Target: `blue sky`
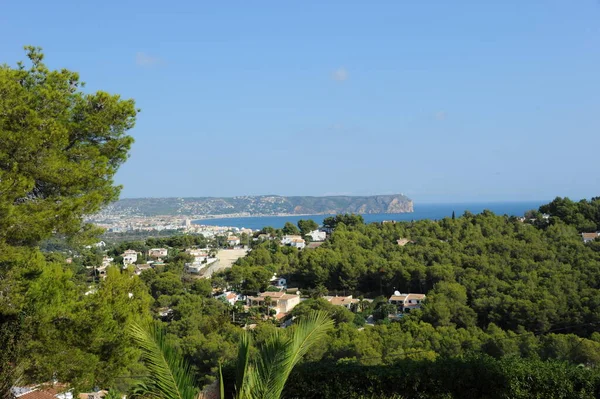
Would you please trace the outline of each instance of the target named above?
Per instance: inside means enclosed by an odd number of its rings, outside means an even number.
[[[417,202],[434,202],[547,200],[559,195],[578,199],[600,194],[598,165],[600,138],[600,3],[596,0],[509,0],[492,2],[471,0],[367,1],[255,1],[251,2],[189,1],[40,1],[0,0],[0,62],[14,64],[24,58],[23,44],[43,46],[48,66],[79,71],[89,90],[104,90],[135,99],[142,111],[132,134],[136,140],[129,159],[115,179],[124,186],[122,197],[161,196],[223,196],[267,194],[310,195],[406,193]]]

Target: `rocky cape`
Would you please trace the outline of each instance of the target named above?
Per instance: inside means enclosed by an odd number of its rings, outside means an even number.
[[[136,216],[155,216],[159,215],[188,217],[248,215],[258,216],[293,215],[356,213],[364,214],[403,213],[413,212],[413,201],[403,194],[390,195],[358,196],[325,196],[321,197],[301,196],[279,196],[275,195],[226,197],[166,198],[146,198],[122,199],[107,207],[102,213]]]

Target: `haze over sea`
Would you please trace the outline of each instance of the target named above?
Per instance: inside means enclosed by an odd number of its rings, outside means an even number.
[[[436,220],[451,216],[454,211],[457,218],[467,211],[477,214],[487,209],[499,215],[522,216],[527,210],[536,209],[549,201],[528,201],[526,202],[501,202],[479,203],[457,203],[435,204],[415,204],[413,213],[387,214],[363,214],[366,223],[381,222],[385,220],[407,221],[427,219]],[[331,215],[295,215],[291,216],[270,216],[250,217],[220,218],[196,220],[192,223],[215,226],[225,226],[251,229],[256,230],[269,226],[276,228],[282,228],[287,221],[295,224],[302,219],[311,219],[318,223],[322,224],[324,218]]]

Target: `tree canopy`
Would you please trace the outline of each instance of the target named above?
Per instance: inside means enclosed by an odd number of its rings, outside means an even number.
[[[133,140],[127,133],[134,125],[137,113],[134,101],[101,91],[90,93],[84,91],[78,74],[67,69],[51,70],[43,63],[44,55],[39,47],[26,47],[29,63],[19,62],[16,67],[0,65],[0,277],[0,345],[13,355],[9,361],[13,367],[1,369],[0,374],[3,384],[16,376],[10,374],[22,353],[68,353],[78,359],[70,338],[53,335],[78,323],[76,314],[83,306],[76,301],[83,294],[74,284],[64,264],[46,260],[37,247],[41,241],[58,234],[82,243],[101,231],[83,222],[84,218],[118,198],[120,187],[114,184],[113,176],[126,159]],[[53,372],[65,376],[60,370],[48,364],[36,363],[31,356],[25,364],[28,372],[51,377]],[[92,372],[99,358],[87,357],[80,363],[73,361],[70,365],[89,366],[86,372]],[[111,353],[102,350],[97,354],[107,360]],[[58,352],[57,342],[72,351]],[[18,339],[5,331],[19,329]],[[120,367],[117,356],[109,367]],[[60,361],[60,356],[54,356],[53,365]]]

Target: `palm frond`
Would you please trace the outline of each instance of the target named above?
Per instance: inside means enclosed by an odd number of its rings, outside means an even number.
[[[142,351],[142,358],[149,373],[148,379],[138,384],[134,390],[137,396],[152,397],[167,399],[195,399],[199,390],[195,386],[189,365],[178,351],[166,337],[166,332],[164,328],[156,323],[142,326],[134,322],[129,329],[130,335]]]
[[[219,398],[221,399],[225,399],[225,392],[223,376],[222,371],[222,367],[220,363],[219,364],[219,394],[220,394]]]
[[[239,343],[237,364],[236,367],[236,399],[241,399],[249,397],[254,385],[253,373],[249,371],[251,367],[249,363],[251,341],[251,337],[248,332],[244,332]]]
[[[284,334],[276,333],[260,349],[260,354],[254,367],[250,366],[246,372],[246,380],[253,380],[252,389],[246,391],[246,396],[238,397],[238,399],[258,398],[263,399],[279,399],[289,375],[294,367],[308,351],[313,344],[324,337],[333,326],[333,322],[325,311],[311,312],[307,317],[303,318],[290,330]]]

